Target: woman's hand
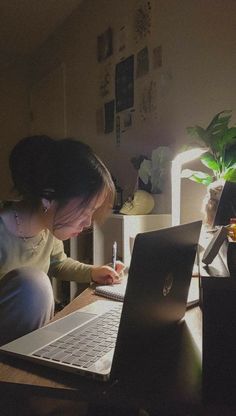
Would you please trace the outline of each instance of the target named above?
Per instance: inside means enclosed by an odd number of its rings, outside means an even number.
[[[117,284],[121,282],[123,274],[124,268],[125,270],[125,265],[121,262],[117,261],[116,263],[116,267],[115,271],[110,265],[97,266],[99,267],[95,266],[92,269],[91,275],[92,277],[92,281],[99,284]]]

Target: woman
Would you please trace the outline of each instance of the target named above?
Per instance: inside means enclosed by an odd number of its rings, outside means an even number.
[[[14,186],[21,199],[3,204],[0,215],[0,345],[1,345],[42,326],[50,320],[54,313],[54,302],[51,284],[48,276],[53,276],[59,279],[108,284],[119,282],[119,274],[124,266],[118,263],[115,270],[107,265],[98,267],[84,264],[67,257],[64,251],[62,241],[78,235],[85,229],[91,226],[93,219],[103,220],[112,206],[114,195],[114,185],[108,170],[101,161],[92,151],[90,147],[78,141],[72,139],[54,140],[46,136],[35,136],[22,139],[13,149],[10,155],[9,164]]]

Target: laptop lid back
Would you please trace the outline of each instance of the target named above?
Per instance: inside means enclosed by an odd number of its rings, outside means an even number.
[[[188,294],[201,226],[201,220],[192,223],[145,233],[138,234],[135,240],[129,273],[125,299],[123,307],[119,332],[113,362],[112,377],[120,376],[122,373],[127,374],[127,369],[131,364],[130,357],[133,357],[133,367],[143,359],[143,351],[158,337],[169,329],[185,315]]]

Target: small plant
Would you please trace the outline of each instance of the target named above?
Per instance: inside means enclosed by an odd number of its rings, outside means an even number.
[[[171,152],[168,146],[160,146],[152,151],[151,158],[149,158],[145,155],[141,155],[137,157],[132,157],[131,162],[137,171],[138,169],[139,185],[139,189],[142,189],[153,194],[158,194],[162,193],[165,179],[169,167],[169,163],[171,159]]]
[[[201,140],[206,147],[206,152],[200,157],[201,163],[213,172],[209,173],[199,171],[195,171],[188,169],[182,170],[182,177],[188,178],[196,182],[207,185],[217,180],[224,179],[222,180],[236,182],[236,126],[229,127],[229,123],[231,119],[232,111],[227,111],[225,110],[215,115],[206,129],[200,126],[188,127],[187,132],[193,137]]]

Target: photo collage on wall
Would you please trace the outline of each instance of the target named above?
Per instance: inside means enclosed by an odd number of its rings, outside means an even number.
[[[101,107],[97,109],[96,116],[97,130],[97,134],[105,134],[114,133],[117,145],[120,145],[122,134],[132,127],[134,112],[138,110],[141,121],[147,119],[147,114],[151,114],[157,111],[157,84],[155,79],[150,79],[150,75],[151,71],[162,67],[162,46],[158,45],[152,49],[150,57],[150,45],[149,47],[151,33],[152,9],[151,1],[143,0],[138,0],[133,15],[133,25],[128,26],[124,25],[116,32],[110,27],[97,36],[97,60],[100,66],[98,91]],[[142,88],[135,88],[135,80],[145,79],[148,75],[148,82],[144,82]],[[136,99],[138,103],[138,108],[134,108]]]

